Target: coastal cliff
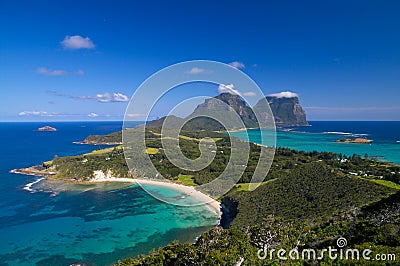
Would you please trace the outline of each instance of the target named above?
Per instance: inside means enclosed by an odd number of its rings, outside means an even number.
[[[274,116],[276,125],[281,126],[307,126],[309,125],[306,119],[306,114],[299,102],[299,97],[285,97],[267,96],[266,98],[270,106],[272,112]]]
[[[258,123],[255,115],[253,111],[239,95],[235,95],[228,93],[223,93],[215,97],[205,100],[205,102],[197,106],[195,110],[191,116],[198,115],[203,115],[221,113],[230,114],[229,109],[223,102],[230,106],[240,117],[247,128],[258,127]],[[267,96],[266,99],[274,116],[275,123],[279,126],[307,126],[309,125],[306,119],[306,113],[300,104],[298,96],[285,97]],[[266,107],[262,105],[266,102],[261,100],[254,106],[254,110],[259,111],[261,115],[262,122],[272,121],[269,113],[265,113]]]
[[[258,127],[256,117],[253,111],[239,95],[235,95],[228,93],[222,93],[217,96],[212,98],[206,99],[204,103],[200,104],[196,107],[194,111],[188,118],[199,116],[209,116],[219,118],[226,123],[230,121],[235,121],[237,113],[243,122],[244,126],[248,128],[254,127]],[[210,123],[209,125],[214,125],[215,128],[222,127],[219,124],[211,119],[206,119],[210,121],[206,121],[208,122],[203,125]],[[230,129],[238,126],[237,123],[232,123],[232,125],[227,125]]]

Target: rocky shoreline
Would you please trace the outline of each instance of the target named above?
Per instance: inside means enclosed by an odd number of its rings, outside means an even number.
[[[42,165],[35,165],[37,166],[32,166],[24,168],[14,169],[9,172],[14,173],[27,175],[38,176],[48,177],[46,176],[52,176],[57,174],[56,172],[48,171],[46,171],[48,168]]]
[[[49,126],[46,126],[38,128],[38,131],[45,131],[52,132],[57,131],[57,129],[53,127]]]

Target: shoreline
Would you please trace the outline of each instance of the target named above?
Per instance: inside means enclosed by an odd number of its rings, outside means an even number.
[[[165,181],[150,179],[128,178],[120,178],[113,177],[109,178],[96,178],[89,181],[81,184],[92,184],[110,182],[133,183],[133,184],[158,186],[167,187],[181,192],[187,196],[190,196],[203,203],[213,212],[219,216],[220,220],[222,215],[222,208],[221,203],[209,196],[195,189],[195,187],[187,186],[180,184],[174,183],[169,181]],[[202,205],[200,204],[195,206]]]
[[[120,145],[124,144],[121,142],[116,142],[102,143],[98,143],[92,142],[94,143],[89,142],[79,141],[74,141],[71,143],[79,145],[91,145],[95,146],[100,145],[109,146]]]
[[[35,166],[30,166],[32,167],[18,169],[14,169],[9,172],[13,173],[40,177],[44,177],[39,180],[56,180],[71,183],[85,185],[98,184],[110,182],[129,183],[141,185],[147,185],[167,187],[178,191],[197,200],[202,203],[194,206],[198,206],[204,204],[209,210],[213,212],[219,216],[219,224],[223,213],[221,203],[206,194],[199,191],[195,189],[195,187],[179,184],[166,180],[165,181],[159,180],[150,179],[128,178],[124,178],[110,177],[99,175],[92,179],[87,181],[81,181],[70,179],[64,179],[52,177],[57,173],[51,172],[45,173],[40,170],[36,169]]]

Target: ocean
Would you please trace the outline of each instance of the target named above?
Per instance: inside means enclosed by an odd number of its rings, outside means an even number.
[[[369,158],[395,163],[400,165],[400,121],[310,121],[310,126],[278,128],[277,131],[276,147],[287,147],[292,149],[310,151],[328,151],[336,153],[341,153],[349,156],[357,154],[363,157],[367,154]],[[247,130],[248,136],[245,131],[229,133],[234,136],[260,144],[267,145],[272,143],[262,143],[258,130]],[[355,138],[357,137],[366,138],[374,141],[370,144],[342,143],[337,143],[336,139]]]
[[[138,186],[125,184],[73,185],[62,182],[51,182],[47,184],[35,183],[39,177],[8,173],[12,169],[36,165],[51,159],[56,155],[61,156],[82,154],[95,150],[98,146],[72,144],[76,141],[80,141],[90,134],[107,134],[121,129],[122,122],[66,122],[62,123],[0,123],[3,141],[0,165],[0,265],[69,265],[78,261],[102,265],[111,265],[119,259],[147,253],[153,249],[164,246],[176,239],[182,242],[193,242],[203,232],[216,225],[219,217],[204,205],[193,207],[178,207],[161,202],[155,199]],[[145,186],[154,192],[178,198],[182,196],[181,192],[164,187],[154,186]],[[38,132],[36,129],[44,125],[49,125],[59,130],[55,132]]]
[[[82,185],[74,185],[57,182],[44,183],[37,177],[9,173],[12,169],[36,165],[51,159],[56,155],[61,156],[83,154],[98,148],[98,146],[72,144],[91,134],[107,134],[121,129],[122,122],[60,122],[56,123],[0,123],[0,130],[3,136],[2,157],[0,164],[0,265],[68,265],[81,261],[98,265],[110,265],[120,259],[138,255],[168,244],[176,239],[182,242],[192,242],[203,232],[214,226],[217,222],[218,217],[204,206],[188,207],[178,207],[166,204],[151,197],[139,187],[120,184]],[[330,151],[350,155],[354,153],[400,164],[400,122],[314,122],[308,127],[279,128],[277,135],[277,146],[310,151]],[[335,139],[360,136],[373,140],[372,144],[335,143]],[[180,192],[164,187],[147,187],[157,193],[166,194],[178,198],[182,196]],[[39,132],[35,129],[48,124],[59,130],[55,132]],[[248,130],[250,141],[261,143],[256,130]],[[246,139],[245,132],[234,132],[233,135]]]

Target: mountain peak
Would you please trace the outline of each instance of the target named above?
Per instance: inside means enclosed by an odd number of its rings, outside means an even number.
[[[201,130],[216,130],[237,129],[241,127],[252,128],[260,127],[258,125],[272,125],[274,119],[277,126],[307,126],[306,115],[299,102],[298,94],[288,92],[265,96],[266,101],[262,99],[254,106],[254,110],[248,106],[244,99],[239,95],[224,92],[212,98],[207,99],[196,107],[192,114],[184,119],[182,118],[171,116],[167,126],[175,127],[185,121],[189,122],[185,124],[184,129]],[[166,117],[147,123],[147,127],[157,127],[162,126]],[[267,111],[266,100],[267,101],[274,116],[273,120],[271,116],[271,112]],[[261,121],[257,121],[254,111],[260,114]],[[243,123],[242,125],[236,123],[238,114]],[[225,125],[221,125],[222,121]]]
[[[227,121],[231,115],[231,122],[235,121],[234,114],[232,114],[233,111],[237,113],[241,118],[243,122],[245,127],[257,127],[258,125],[255,115],[253,111],[242,98],[238,95],[227,93],[222,93],[217,96],[212,98],[206,99],[204,103],[198,105],[194,111],[190,116],[194,117],[199,116],[212,117],[216,118],[220,117],[221,121]]]
[[[301,105],[300,104],[299,99],[297,94],[289,92],[281,92],[283,93],[274,94],[266,96],[266,100],[267,100],[273,113],[275,120],[276,125],[285,126],[307,126],[308,124],[306,118],[306,114]]]

